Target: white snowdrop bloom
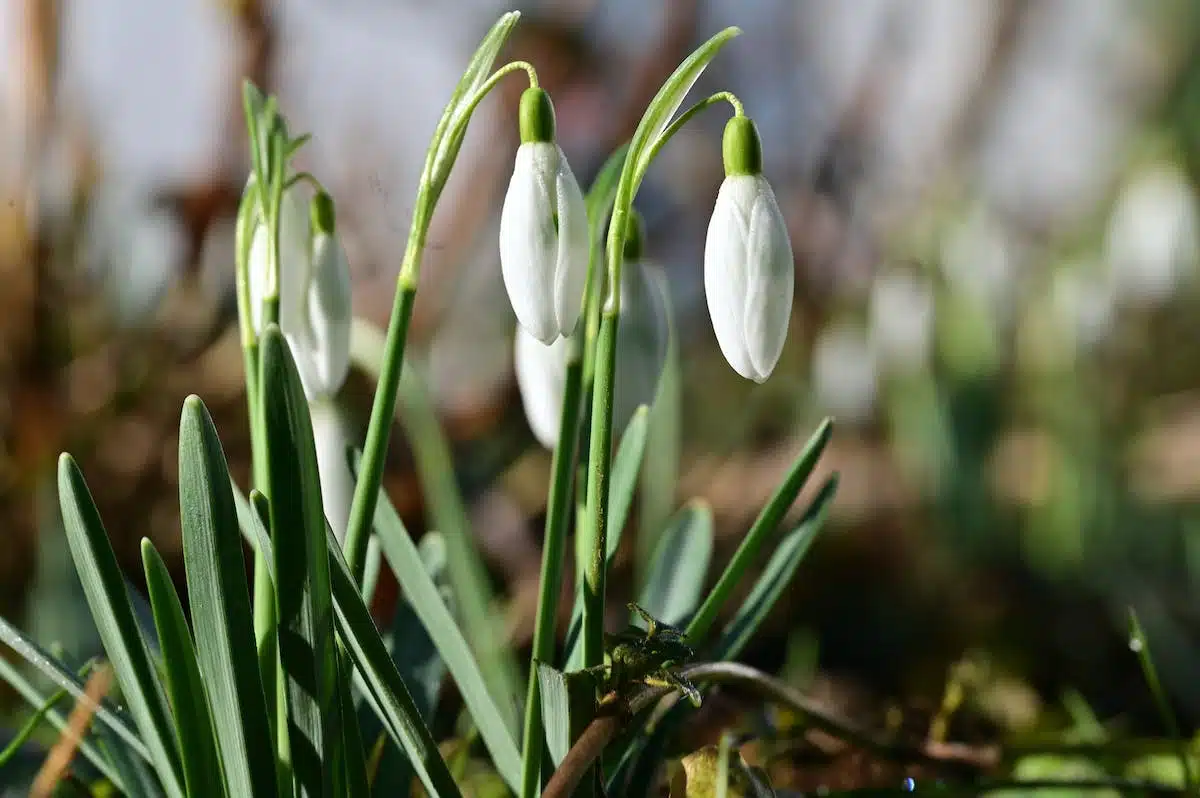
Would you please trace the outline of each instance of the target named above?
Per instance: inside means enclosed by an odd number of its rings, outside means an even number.
[[[280,210],[279,320],[281,330],[290,346],[309,402],[335,394],[344,382],[349,368],[349,344],[351,317],[351,289],[348,263],[341,241],[336,235],[333,202],[327,194],[319,192],[311,202],[311,225],[293,188],[285,192]],[[248,264],[252,323],[256,332],[261,333],[263,299],[266,293],[269,245],[267,226],[260,220],[254,228]]]
[[[871,344],[881,361],[880,365],[904,372],[920,370],[926,364],[931,348],[935,316],[934,295],[928,279],[902,273],[881,274],[873,281],[868,304],[869,325]]]
[[[1138,174],[1121,193],[1112,212],[1106,235],[1106,254],[1119,295],[1136,303],[1154,304],[1168,298],[1185,271],[1195,260],[1200,249],[1200,224],[1196,198],[1185,175],[1175,165],[1163,164],[1151,167]]]
[[[617,333],[617,352],[613,407],[613,428],[619,435],[641,404],[650,405],[656,397],[660,378],[666,359],[669,334],[665,290],[657,271],[641,262],[641,220],[634,214],[626,244],[621,277],[621,305]],[[536,438],[548,449],[554,449],[558,442],[562,404],[571,339],[559,338],[549,345],[543,344],[518,325],[514,355],[514,365],[527,419]]]
[[[503,279],[519,324],[536,339],[546,344],[574,332],[580,315],[584,295],[589,251],[589,235],[584,197],[562,151],[554,139],[554,112],[548,96],[542,89],[530,88],[522,96],[520,110],[521,140],[500,220],[499,247]]]
[[[773,191],[761,172],[762,154],[757,132],[750,118],[735,115],[726,126],[723,144],[725,175],[709,225],[704,258],[706,296],[715,334],[726,360],[743,377],[762,383],[769,377],[777,363],[785,341],[791,313],[794,288],[794,261],[786,225]]]

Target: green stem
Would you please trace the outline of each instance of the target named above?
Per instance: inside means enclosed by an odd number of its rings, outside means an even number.
[[[591,527],[589,538],[593,543],[584,582],[582,627],[584,668],[593,667],[604,663],[604,614],[606,583],[607,519],[612,436],[612,411],[615,377],[616,335],[619,318],[619,300],[610,296],[602,317],[595,356],[596,368],[592,400],[592,411],[588,465],[587,524]],[[619,207],[613,216],[612,227],[623,226],[624,216]]]
[[[542,556],[539,601],[536,618],[525,714],[523,745],[522,798],[536,798],[541,784],[541,763],[543,730],[537,664],[551,662],[553,657],[558,603],[561,591],[564,549],[569,525],[572,496],[572,471],[576,449],[582,380],[582,357],[575,356],[568,362],[560,422],[558,445],[554,451]],[[577,348],[572,355],[580,355]]]
[[[375,395],[362,457],[359,476],[354,492],[344,545],[345,556],[354,578],[361,583],[365,568],[368,537],[375,510],[384,467],[403,363],[403,354],[417,290],[415,278],[424,247],[427,224],[425,215],[417,214],[413,219],[386,337],[385,353]]]
[[[734,110],[735,116],[744,116],[744,107],[740,100],[731,92],[723,91],[714,94],[698,102],[677,116],[663,132],[659,138],[649,144],[643,162],[647,165],[652,162],[662,148],[685,124],[702,111],[713,105],[723,102],[729,103]],[[636,174],[635,183],[639,185],[644,175],[644,170]]]

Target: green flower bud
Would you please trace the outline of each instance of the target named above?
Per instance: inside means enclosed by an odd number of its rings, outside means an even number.
[[[521,143],[550,142],[555,141],[555,115],[553,105],[547,92],[539,87],[530,87],[524,91],[521,97],[519,109],[519,126]]]
[[[310,203],[310,211],[311,227],[314,234],[322,233],[332,236],[335,232],[336,221],[334,204],[330,195],[323,191],[318,191]]]
[[[727,122],[723,136],[722,147],[724,168],[726,176],[758,175],[762,173],[762,151],[760,138],[753,120],[744,116],[734,116]]]

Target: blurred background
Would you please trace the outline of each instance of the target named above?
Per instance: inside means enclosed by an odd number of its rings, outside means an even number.
[[[735,91],[762,131],[767,170],[788,220],[796,257],[796,306],[780,367],[762,387],[740,379],[720,358],[703,299],[702,242],[721,173],[722,112],[705,113],[664,151],[639,195],[649,258],[667,273],[679,336],[681,376],[659,396],[655,475],[676,486],[674,502],[642,502],[610,585],[626,596],[667,513],[693,495],[711,501],[718,522],[717,559],[727,558],[821,416],[839,420],[822,468],[843,472],[832,519],[749,659],[807,684],[864,719],[937,709],[949,674],[956,675],[989,728],[1030,729],[1059,714],[1064,695],[1082,696],[1098,716],[1149,734],[1164,733],[1128,641],[1127,608],[1137,608],[1168,692],[1190,729],[1200,720],[1200,252],[1200,5],[1188,0],[549,0],[527,3],[507,55],[533,61],[556,102],[561,143],[583,184],[632,130],[660,83],[693,46],[730,23],[746,31],[706,71],[696,92]],[[425,147],[442,108],[477,40],[508,4],[487,0],[423,3],[406,0],[8,0],[0,5],[0,610],[43,641],[63,640],[82,658],[98,646],[59,528],[53,463],[63,449],[78,457],[132,581],[142,579],[136,543],[145,534],[179,566],[175,441],[182,398],[197,392],[215,414],[235,476],[246,479],[249,453],[233,287],[233,219],[248,167],[239,91],[244,77],[279,95],[291,128],[314,136],[298,158],[333,194],[353,271],[355,314],[385,327]],[[434,222],[409,343],[451,444],[477,538],[519,645],[531,636],[549,455],[529,435],[512,369],[513,317],[503,290],[496,248],[499,212],[516,145],[516,79],[482,104]],[[414,535],[427,528],[425,505],[403,434],[395,433],[386,485]],[[356,374],[340,396],[338,421],[353,439],[369,413],[371,380]]]

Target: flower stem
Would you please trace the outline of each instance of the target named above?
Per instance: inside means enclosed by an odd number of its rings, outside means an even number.
[[[572,493],[572,469],[575,458],[582,382],[582,358],[574,355],[568,363],[566,375],[559,434],[559,444],[554,451],[542,556],[539,599],[535,627],[526,705],[523,741],[523,765],[521,798],[536,798],[541,784],[541,769],[543,728],[537,666],[539,662],[548,663],[553,659],[558,602],[561,591],[564,549],[569,525]]]
[[[383,363],[378,380],[361,462],[360,471],[353,497],[344,545],[347,562],[355,579],[361,582],[365,569],[368,537],[375,510],[385,462],[403,363],[403,354],[414,305],[417,286],[412,278],[423,253],[427,224],[418,214],[413,221],[387,331]]]

